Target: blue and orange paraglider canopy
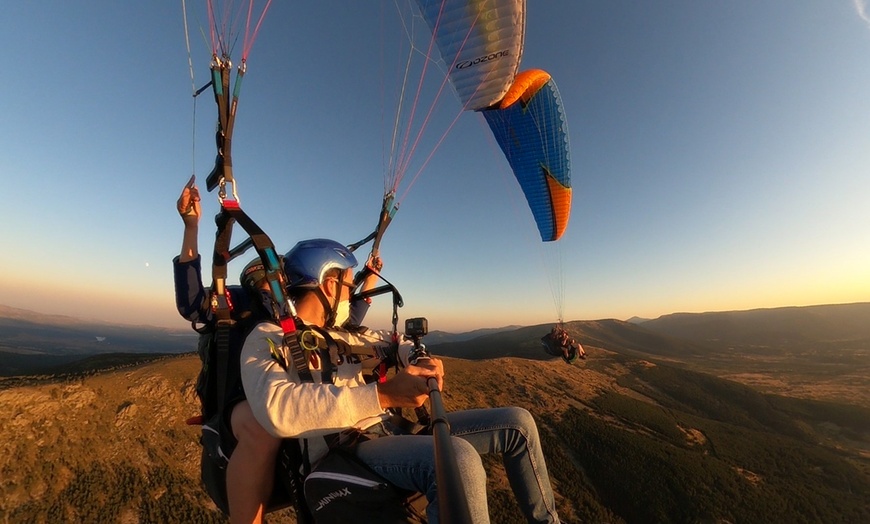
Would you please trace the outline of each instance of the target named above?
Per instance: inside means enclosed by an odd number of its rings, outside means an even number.
[[[530,70],[518,74],[511,88],[503,99],[494,107],[482,111],[499,145],[503,151],[524,193],[536,222],[543,241],[554,241],[559,239],[565,231],[570,214],[572,194],[570,175],[570,161],[567,125],[560,95],[555,83],[549,74],[541,70]]]
[[[494,0],[471,2],[467,0],[416,0],[420,15],[428,27],[430,38],[415,51],[426,57],[420,76],[421,84],[431,63],[438,62],[444,75],[437,97],[448,82],[459,100],[459,112],[475,111],[483,114],[508,161],[525,195],[543,240],[552,241],[559,239],[567,227],[571,206],[569,143],[566,119],[557,87],[548,72],[532,70],[518,74],[524,48],[526,5],[524,0]],[[397,197],[399,186],[410,164],[410,159],[419,142],[422,129],[435,107],[434,102],[422,119],[421,131],[415,136],[411,131],[413,120],[420,117],[420,87],[410,100],[411,109],[397,111],[397,128],[393,135],[395,155],[386,171],[385,198],[376,244],[407,190]],[[399,125],[400,117],[407,117],[406,123]]]

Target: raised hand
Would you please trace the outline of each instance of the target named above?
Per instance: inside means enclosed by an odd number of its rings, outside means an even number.
[[[198,224],[201,214],[200,197],[198,189],[195,183],[195,175],[192,176],[184,187],[180,196],[177,202],[177,209],[180,215],[187,225],[191,221],[194,225]]]

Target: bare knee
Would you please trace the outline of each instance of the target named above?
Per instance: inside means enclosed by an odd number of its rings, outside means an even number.
[[[281,439],[270,434],[261,426],[254,416],[248,401],[243,401],[234,406],[231,416],[231,427],[234,435],[238,443],[238,447],[256,449],[265,456],[272,456],[276,453],[281,443]]]

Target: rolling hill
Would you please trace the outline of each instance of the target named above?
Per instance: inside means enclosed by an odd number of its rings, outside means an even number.
[[[720,346],[801,346],[809,344],[855,342],[866,344],[870,339],[870,303],[845,304],[779,308],[693,314],[689,313],[676,313],[640,323],[642,328],[670,336]]]
[[[679,339],[647,330],[635,324],[612,319],[592,321],[575,321],[566,323],[564,327],[570,335],[582,344],[600,347],[619,347],[626,352],[634,352],[640,355],[670,357],[704,353],[706,349],[703,345],[693,342]],[[547,360],[552,357],[541,350],[541,337],[550,332],[551,324],[526,327],[479,336],[473,339],[441,344],[432,344],[427,341],[428,347],[436,354],[474,360],[507,357],[517,357],[535,360]]]

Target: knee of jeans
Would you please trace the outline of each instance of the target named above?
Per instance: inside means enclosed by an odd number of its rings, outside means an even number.
[[[536,424],[534,419],[530,412],[524,408],[514,406],[503,408],[508,411],[508,418],[512,421],[519,427],[531,429],[532,428],[536,428]]]
[[[456,460],[463,478],[466,483],[472,483],[482,482],[485,487],[486,475],[481,458],[477,451],[470,443],[459,437],[451,437]]]

